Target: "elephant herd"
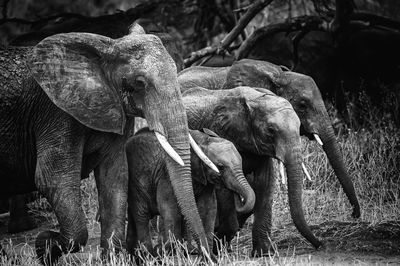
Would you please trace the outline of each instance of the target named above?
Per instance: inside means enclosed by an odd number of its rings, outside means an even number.
[[[127,35],[118,39],[87,33],[62,33],[48,37],[33,47],[14,47],[0,50],[0,173],[1,181],[0,194],[3,199],[38,190],[50,202],[59,223],[60,232],[46,231],[38,234],[35,245],[37,254],[42,263],[53,263],[66,251],[76,251],[87,242],[88,236],[79,183],[93,171],[98,192],[101,232],[100,245],[105,256],[109,253],[111,242],[117,250],[125,248],[133,255],[140,242],[156,255],[158,251],[152,244],[148,228],[149,220],[157,214],[163,218],[164,235],[160,238],[166,243],[171,232],[178,240],[190,236],[208,252],[216,248],[212,235],[229,242],[251,214],[255,214],[252,231],[253,255],[269,254],[271,246],[270,240],[275,174],[272,168],[272,158],[279,162],[281,176],[286,172],[290,213],[297,230],[317,249],[324,244],[313,235],[305,220],[302,205],[303,166],[300,145],[301,134],[317,141],[323,148],[353,208],[352,217],[360,217],[360,209],[351,179],[347,172],[321,95],[313,79],[264,61],[243,59],[228,67],[190,67],[178,73],[176,64],[158,37],[146,33],[136,23]],[[142,129],[132,136],[135,116],[147,119],[148,128]],[[124,229],[128,217],[127,235]]]

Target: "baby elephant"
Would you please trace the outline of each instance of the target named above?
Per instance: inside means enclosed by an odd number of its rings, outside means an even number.
[[[127,243],[128,251],[133,255],[140,242],[152,253],[156,254],[152,244],[149,229],[149,220],[159,213],[164,221],[164,232],[161,238],[165,244],[168,240],[169,231],[180,241],[183,235],[182,218],[170,181],[168,169],[166,163],[169,157],[160,146],[154,134],[147,129],[142,129],[126,143],[126,150],[129,172],[128,213],[128,221]],[[219,184],[235,193],[235,205],[238,212],[244,213],[252,210],[255,202],[255,196],[253,191],[244,176],[242,170],[242,160],[240,155],[233,144],[229,141],[220,137],[210,130],[204,129],[205,133],[198,131],[190,131],[191,136],[213,163],[218,167],[219,173],[206,166],[192,150],[191,155],[191,165],[194,191],[196,200],[208,240],[208,244],[211,249],[217,207],[214,187]]]

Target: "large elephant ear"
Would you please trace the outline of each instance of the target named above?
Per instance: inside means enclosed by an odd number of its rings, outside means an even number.
[[[245,86],[265,88],[269,89],[275,86],[279,86],[281,82],[281,75],[282,71],[279,66],[273,64],[265,61],[249,59],[242,59],[234,63],[230,69],[227,75],[225,87],[228,88],[233,88],[239,86]]]
[[[207,128],[203,128],[203,132],[212,137],[216,137],[219,138],[218,134],[217,134],[213,131]]]
[[[122,134],[124,129],[126,119],[120,97],[113,87],[110,87],[102,69],[101,58],[105,56],[110,47],[114,43],[112,39],[99,35],[87,33],[68,33],[54,35],[43,40],[33,48],[32,55],[28,63],[32,75],[42,88],[54,104],[72,116],[84,125],[96,130],[115,133]]]

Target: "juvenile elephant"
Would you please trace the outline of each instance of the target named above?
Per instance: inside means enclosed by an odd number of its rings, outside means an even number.
[[[32,48],[12,48],[0,51],[0,175],[1,181],[0,196],[4,198],[37,190],[46,197],[52,206],[59,222],[60,232],[46,231],[39,234],[36,240],[36,253],[42,261],[54,262],[64,251],[77,251],[81,245],[85,245],[88,235],[81,203],[80,180],[94,170],[99,196],[99,206],[101,221],[101,247],[107,250],[110,238],[117,248],[124,246],[127,187],[126,167],[119,167],[126,164],[125,154],[123,148],[134,122],[133,116],[143,116],[148,120],[149,126],[175,161],[167,159],[172,185],[180,207],[196,240],[206,242],[206,237],[195,203],[190,172],[190,151],[186,112],[182,103],[176,73],[176,66],[159,39],[136,28],[128,35],[115,40],[100,35],[85,33],[68,33],[48,37]],[[45,256],[46,245],[51,252]]]
[[[151,132],[147,128],[143,128],[127,141],[126,148],[129,172],[128,205],[128,221],[127,243],[128,251],[133,254],[139,243],[143,243],[149,252],[154,253],[149,230],[149,220],[159,213],[164,220],[164,231],[163,242],[168,242],[168,233],[171,232],[178,240],[182,239],[182,227],[183,223],[170,181],[170,172],[166,166],[167,157]],[[199,157],[192,152],[191,159],[191,164],[193,183],[196,201],[209,242],[212,246],[214,228],[217,206],[214,187],[219,184],[235,193],[235,203],[236,211],[240,213],[250,212],[254,206],[255,196],[242,171],[242,159],[235,147],[231,142],[219,137],[209,130],[204,129],[205,133],[192,129],[190,133],[194,140],[211,160],[219,169],[219,174],[203,164]],[[242,204],[239,197],[244,199]]]
[[[264,254],[268,252],[270,246],[269,239],[271,228],[271,214],[274,180],[269,170],[270,166],[270,158],[276,158],[280,163],[282,170],[286,167],[288,186],[289,205],[292,218],[296,227],[303,236],[317,249],[323,244],[313,235],[305,220],[302,205],[302,182],[303,178],[300,139],[300,121],[289,102],[283,98],[277,96],[268,90],[248,87],[237,87],[233,89],[213,91],[197,87],[183,92],[183,100],[188,116],[189,128],[194,129],[209,128],[220,136],[232,142],[240,153],[243,160],[243,170],[245,175],[254,173],[254,179],[248,180],[256,195],[256,200],[254,208],[254,222],[252,230],[253,253]],[[229,222],[234,210],[229,207],[223,211],[224,217],[220,216],[220,222]],[[224,207],[228,202],[224,202],[218,206],[220,212],[220,206]],[[234,234],[238,228],[230,232]],[[237,214],[233,213],[235,219]]]
[[[218,89],[229,89],[238,86],[245,86],[265,88],[288,100],[292,105],[301,121],[301,134],[315,140],[322,146],[335,173],[339,181],[353,208],[352,217],[357,218],[361,217],[360,208],[351,178],[348,173],[341,154],[329,117],[319,90],[314,81],[311,77],[298,73],[290,71],[268,62],[264,61],[248,59],[243,59],[235,62],[231,67],[193,67],[185,69],[178,74],[178,79],[182,92],[194,87],[198,86],[213,90]]]

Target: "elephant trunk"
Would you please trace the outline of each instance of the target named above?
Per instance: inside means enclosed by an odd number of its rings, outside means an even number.
[[[234,179],[235,181],[231,184],[229,189],[235,192],[236,192],[234,196],[235,200],[235,208],[238,213],[246,213],[251,212],[253,208],[255,203],[255,194],[253,190],[247,181],[243,174],[242,170],[235,170],[236,174]],[[242,197],[244,202],[242,203],[240,197]]]
[[[205,247],[208,252],[209,250],[208,244],[206,236],[195,201],[194,196],[192,181],[182,177],[191,176],[190,165],[190,153],[183,154],[179,148],[175,144],[174,146],[175,148],[180,155],[185,164],[184,166],[180,166],[174,161],[171,158],[167,157],[167,167],[170,178],[171,183],[181,212],[185,219],[187,225],[193,236],[200,248],[201,245]]]
[[[160,97],[150,97],[144,101],[150,101],[146,105],[146,111],[145,115],[150,129],[163,135],[171,146],[176,152],[182,160],[184,166],[180,165],[169,156],[167,155],[166,164],[175,196],[176,196],[178,205],[189,229],[192,233],[197,243],[204,246],[208,252],[209,250],[206,236],[195,201],[191,175],[190,149],[189,134],[186,111],[183,105],[181,95],[177,81],[165,78],[160,86],[156,86],[156,91],[161,92],[174,92],[170,94],[165,93]]]
[[[288,185],[288,194],[291,216],[295,225],[298,230],[315,248],[319,248],[322,244],[313,234],[310,229],[305,220],[302,204],[302,186],[303,174],[301,166],[300,155],[300,149],[299,145],[295,146],[292,146],[291,151],[286,155],[285,159],[285,163],[287,175]]]
[[[323,149],[327,155],[329,161],[344,191],[350,202],[353,207],[352,217],[356,218],[360,218],[360,207],[358,201],[352,181],[346,169],[341,153],[339,149],[333,129],[331,125],[329,125],[324,127],[320,132],[320,136],[323,143]]]

